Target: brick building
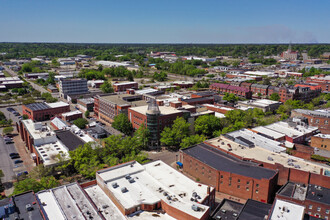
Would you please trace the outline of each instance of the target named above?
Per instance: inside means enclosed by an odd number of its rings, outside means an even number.
[[[313,110],[297,109],[293,109],[291,113],[291,117],[301,117],[307,120],[308,125],[318,127],[319,130],[324,134],[330,134],[330,124],[329,126],[330,118],[330,111],[328,110]]]
[[[306,83],[315,83],[319,85],[321,87],[322,91],[327,92],[329,92],[330,90],[330,75],[319,74],[321,75],[317,75],[310,77],[309,76],[306,80]]]
[[[235,86],[227,84],[218,83],[214,83],[210,85],[210,89],[221,94],[230,93],[243,97],[248,99],[252,98],[252,92],[248,89],[243,87]]]
[[[252,93],[256,94],[260,93],[263,97],[264,96],[268,95],[268,91],[269,85],[256,84],[252,84],[251,87],[251,89]]]
[[[295,100],[299,100],[303,101],[307,103],[311,101],[313,99],[319,96],[322,90],[318,89],[313,90],[309,87],[302,87],[298,86],[300,87],[280,87],[279,90],[280,101],[284,103],[286,101],[290,99]]]
[[[158,106],[155,102],[155,100],[151,100],[148,106],[146,105],[138,107],[133,107],[128,109],[128,117],[133,126],[134,129],[137,129],[144,123],[150,132],[150,140],[153,145],[158,145],[159,137],[162,130],[166,127],[172,126],[174,120],[178,117],[183,117],[187,119],[190,115],[190,113],[196,113],[196,108],[190,105],[186,105],[182,106],[180,102],[171,103],[171,106]]]
[[[83,117],[82,112],[78,110],[74,111],[72,111],[64,113],[61,115],[63,120],[68,121],[72,121]]]
[[[36,165],[42,164],[45,166],[51,166],[57,163],[56,155],[61,154],[68,155],[68,148],[60,142],[57,138],[55,134],[48,126],[44,125],[40,122],[35,123],[30,119],[22,120],[17,123],[16,126],[21,138],[25,143],[27,149],[31,157],[34,161]]]
[[[270,202],[275,192],[277,181],[277,171],[261,167],[254,163],[243,161],[219,150],[205,143],[203,143],[184,149],[180,150],[180,160],[183,164],[184,171],[193,176],[200,179],[200,181],[214,187],[219,192],[227,194],[244,199],[252,199],[264,202]]]
[[[313,184],[326,187],[329,187],[330,181],[330,176],[329,174],[330,170],[328,166],[320,163],[311,162],[285,153],[285,147],[276,146],[273,140],[266,138],[263,136],[258,138],[254,135],[243,136],[239,137],[240,136],[232,137],[229,133],[221,136],[219,138],[209,139],[206,143],[224,152],[242,160],[254,162],[264,167],[278,171],[278,185],[284,185],[287,181],[300,182],[306,184]],[[278,153],[273,149],[280,149],[284,148],[284,153],[281,149]],[[276,145],[282,145],[279,141]],[[253,146],[251,143],[253,140]]]
[[[193,87],[194,83],[193,82],[185,81],[177,81],[173,82],[173,85],[177,86],[181,88],[189,88]]]
[[[70,105],[61,101],[60,102],[50,103],[35,103],[24,105],[22,105],[22,114],[28,116],[28,118],[37,121],[41,121],[48,120],[57,115],[70,111]]]
[[[286,200],[305,207],[305,214],[317,217],[317,218],[328,219],[330,218],[330,189],[328,188],[322,187],[312,184],[305,185],[305,184],[296,183],[292,182],[288,182],[277,192],[276,197],[278,199]]]
[[[183,220],[206,220],[209,218],[210,210],[214,205],[215,201],[215,189],[206,185],[195,182],[184,175],[163,162],[159,160],[142,165],[134,161],[107,168],[96,172],[96,184],[108,197],[115,205],[123,215],[129,215],[137,211],[142,210],[146,212],[151,212],[157,210],[161,210],[172,218]]]
[[[114,117],[122,113],[127,115],[128,113],[128,108],[133,107],[147,105],[147,102],[143,99],[142,95],[137,95],[123,94],[121,95],[98,95],[94,97],[94,115],[101,121],[105,123],[110,124],[113,122]]]
[[[323,150],[327,150],[330,151],[330,134],[318,134],[311,137],[311,147],[318,148]]]
[[[94,98],[86,98],[82,99],[78,99],[77,102],[77,103],[79,110],[80,110],[84,112],[88,110],[89,112],[93,112],[94,108]]]
[[[196,105],[209,104],[213,104],[214,102],[214,98],[212,97],[201,97],[199,98],[193,98],[185,99],[179,98],[178,100],[182,102],[183,105]]]
[[[129,89],[138,89],[138,83],[136,82],[126,82],[122,83],[114,83],[113,86],[115,92],[127,91],[125,90]]]

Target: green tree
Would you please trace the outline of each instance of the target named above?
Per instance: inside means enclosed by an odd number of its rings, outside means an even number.
[[[24,119],[22,120],[25,120],[29,118],[28,115],[24,114],[23,114],[22,118]]]
[[[103,67],[100,63],[98,66],[98,71],[101,71],[99,72],[103,71]]]
[[[83,118],[79,118],[73,121],[74,126],[75,124],[78,128],[83,129],[84,129],[88,123],[89,122],[85,119]]]
[[[189,130],[190,124],[187,122],[186,122],[184,118],[180,117],[179,117],[175,120],[174,121],[172,127],[165,127],[163,131],[161,133],[161,137],[160,139],[161,143],[165,145],[170,147],[175,146],[173,147],[178,147],[184,138],[188,136],[190,132]]]
[[[53,188],[58,186],[61,184],[52,176],[48,176],[50,177],[42,177],[39,182],[38,180],[32,178],[28,178],[14,183],[14,190],[13,194],[15,195],[28,191],[32,190],[35,192],[41,191],[41,190]]]
[[[118,130],[127,135],[130,135],[133,129],[132,125],[129,120],[126,114],[121,113],[121,114],[118,115],[114,117],[114,122],[112,123],[112,127]]]
[[[127,79],[128,81],[132,81],[133,83],[134,79],[134,75],[133,72],[129,71],[127,74]]]
[[[141,149],[145,149],[146,150],[148,149],[148,145],[149,137],[150,133],[148,129],[143,122],[140,127],[135,131],[134,136],[135,137],[136,137],[138,144]]]
[[[199,116],[196,120],[194,124],[195,130],[196,133],[204,135],[208,137],[212,137],[214,131],[222,129],[221,120],[213,115],[202,115],[204,116]]]
[[[114,88],[113,90],[112,84],[107,81],[105,81],[100,87],[100,88],[103,93],[112,93],[114,92]]]
[[[270,100],[277,101],[281,100],[280,99],[280,97],[278,93],[272,93],[270,96]]]
[[[232,93],[225,93],[224,97],[223,95],[223,100],[227,100],[226,101],[234,103],[235,102],[239,100],[239,97]]]
[[[12,127],[7,127],[3,128],[3,129],[2,133],[6,135],[7,134],[9,134],[13,132],[14,130],[14,128]]]
[[[84,114],[86,118],[89,118],[90,117],[90,113],[87,109],[87,112],[86,110]]]
[[[204,135],[200,135],[196,134],[197,135],[188,136],[183,139],[182,140],[181,144],[180,145],[181,149],[186,148],[192,146],[196,144],[198,144],[206,140],[206,137]]]

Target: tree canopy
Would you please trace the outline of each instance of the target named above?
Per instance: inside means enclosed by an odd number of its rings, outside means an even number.
[[[84,129],[88,123],[88,121],[84,118],[79,118],[73,121],[74,126],[75,124],[78,128],[83,129]]]
[[[190,134],[190,133],[189,129],[190,125],[184,118],[180,117],[178,117],[175,121],[174,119],[173,125],[170,127],[165,127],[163,131],[161,133],[161,137],[160,139],[161,143],[165,145],[170,147],[174,146],[175,147],[179,147],[182,140]]]
[[[132,125],[129,120],[126,114],[122,113],[114,117],[114,122],[112,123],[112,127],[118,130],[127,135],[130,135],[133,129]]]
[[[111,83],[107,81],[105,81],[100,87],[101,91],[104,93],[113,93],[114,91],[114,90]]]

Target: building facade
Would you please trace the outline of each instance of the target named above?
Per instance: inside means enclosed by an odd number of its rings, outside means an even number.
[[[60,96],[66,99],[68,95],[77,95],[84,94],[88,93],[87,79],[78,78],[66,79],[61,78],[59,81],[59,90]]]
[[[41,121],[48,120],[57,115],[70,111],[70,105],[66,103],[62,102],[57,102],[55,103],[35,103],[24,105],[22,105],[22,114],[28,116],[28,118],[37,121]]]

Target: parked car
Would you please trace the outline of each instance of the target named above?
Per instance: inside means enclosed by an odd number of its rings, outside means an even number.
[[[5,144],[10,144],[14,142],[11,140],[5,140]]]
[[[14,164],[19,164],[24,162],[21,160],[16,160],[15,159]]]
[[[20,158],[20,155],[14,155],[9,157],[11,157],[11,159],[16,159]]]
[[[25,171],[17,173],[17,177],[24,175],[27,175],[28,173],[28,171]]]
[[[15,155],[20,155],[17,153],[10,153],[9,156],[11,157]]]

